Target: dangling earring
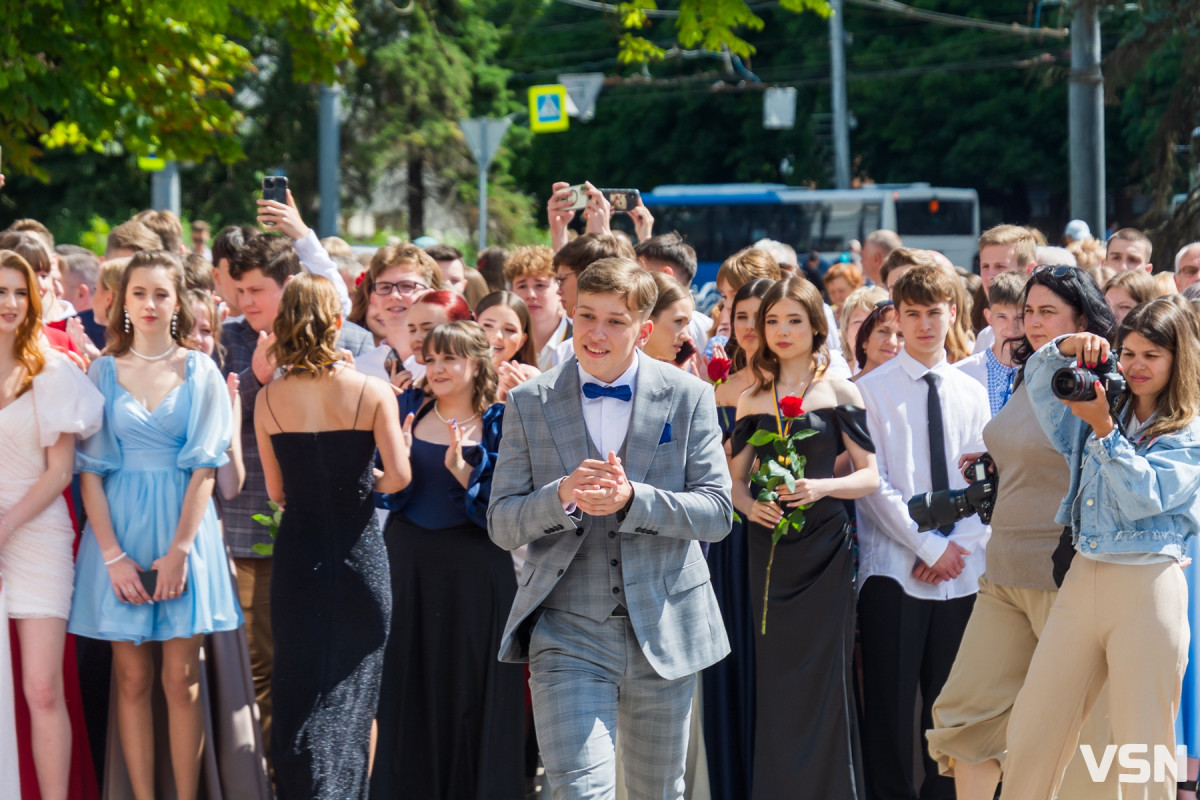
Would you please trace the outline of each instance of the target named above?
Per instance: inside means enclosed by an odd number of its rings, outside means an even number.
[[[127,310],[124,313],[124,329],[127,334],[131,333],[132,329],[131,320],[130,316]]]
[[[178,312],[174,312],[172,317],[171,324],[171,335],[173,339],[177,339],[178,328],[177,324],[178,316]]]

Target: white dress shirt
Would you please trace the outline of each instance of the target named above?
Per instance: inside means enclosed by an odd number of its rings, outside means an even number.
[[[566,359],[572,352],[569,338],[565,338],[570,321],[564,316],[546,344],[537,355],[537,367],[544,372]],[[561,345],[566,345],[566,353],[564,354]]]
[[[619,453],[625,441],[630,424],[633,401],[624,401],[616,398],[602,397],[591,399],[582,394],[582,386],[587,383],[594,383],[604,386],[628,386],[632,393],[636,393],[636,379],[640,357],[636,352],[632,364],[623,374],[610,384],[603,383],[586,372],[577,361],[577,367],[581,391],[582,410],[586,427],[591,440],[602,458],[606,458],[609,452]]]
[[[908,499],[932,490],[927,405],[929,387],[923,376],[932,370],[939,378],[938,391],[942,409],[947,475],[950,489],[963,489],[967,484],[956,464],[961,454],[986,450],[981,431],[990,418],[988,396],[982,385],[944,360],[930,369],[903,350],[894,358],[857,381],[865,405],[869,431],[875,446],[881,485],[875,493],[856,501],[860,552],[859,589],[871,575],[887,576],[896,580],[907,594],[918,599],[951,599],[975,594],[985,564],[984,549],[991,530],[975,514],[958,521],[948,538],[935,530],[920,533],[908,513]],[[934,585],[915,579],[911,574],[918,557],[928,565],[934,564],[947,548],[949,539],[968,551],[963,572],[955,579]]]
[[[713,327],[713,320],[707,315],[697,310],[694,310],[688,325],[688,332],[693,344],[699,352],[704,353],[706,349],[708,341],[708,331]]]
[[[321,244],[314,231],[309,229],[305,237],[293,242],[296,252],[303,267],[312,274],[324,277],[332,282],[338,294],[344,317],[349,316],[352,304],[345,282],[338,271],[335,263]]]
[[[981,330],[976,338],[973,348],[973,354],[978,354],[990,348],[995,344],[996,338],[994,330],[988,326]]]

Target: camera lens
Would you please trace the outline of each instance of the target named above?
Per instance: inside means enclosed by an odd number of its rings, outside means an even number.
[[[1052,377],[1051,384],[1052,391],[1056,397],[1070,401],[1089,400],[1096,398],[1094,384],[1098,379],[1096,375],[1090,371],[1081,367],[1072,366],[1058,369]]]

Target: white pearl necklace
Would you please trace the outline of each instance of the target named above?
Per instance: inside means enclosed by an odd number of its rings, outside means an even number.
[[[438,419],[447,424],[451,424],[451,421],[443,417],[439,412],[437,401],[435,401],[433,410]],[[460,425],[465,425],[473,421],[480,416],[478,412],[470,417],[457,422]]]
[[[135,356],[146,361],[156,361],[161,360],[171,355],[176,350],[177,345],[173,343],[166,351],[158,355],[152,356],[145,355],[139,352],[131,346],[129,348],[129,352]]]

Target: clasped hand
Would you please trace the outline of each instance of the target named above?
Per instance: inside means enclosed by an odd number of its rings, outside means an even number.
[[[951,540],[942,554],[933,565],[926,565],[919,557],[912,573],[914,577],[926,583],[937,584],[947,580],[952,580],[958,577],[965,567],[965,557],[971,553]]]
[[[578,468],[560,482],[557,495],[564,506],[574,504],[584,513],[593,516],[606,516],[621,510],[627,505],[632,496],[632,487],[627,478],[621,460],[610,450],[607,460],[588,459],[582,462]]]
[[[755,501],[749,516],[750,521],[771,529],[775,528],[785,515],[783,504],[789,505],[789,510],[802,506],[807,507],[826,496],[828,479],[796,479],[794,491],[789,492],[782,484],[777,490],[777,502]]]

